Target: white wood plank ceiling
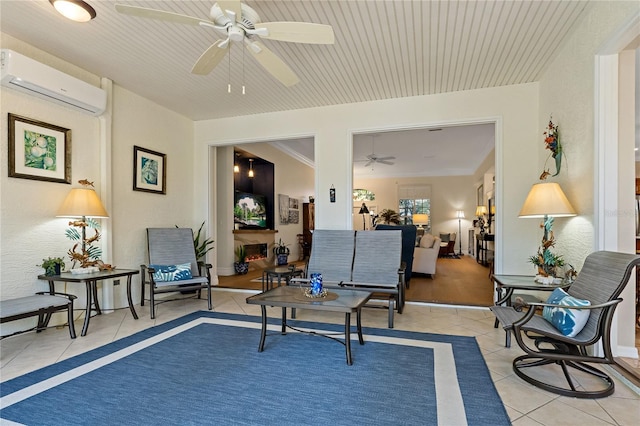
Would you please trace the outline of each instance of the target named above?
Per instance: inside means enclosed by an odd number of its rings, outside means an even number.
[[[588,3],[584,1],[326,1],[246,1],[264,21],[304,21],[333,25],[336,38],[335,45],[310,45],[264,40],[264,44],[284,60],[301,79],[297,85],[286,88],[273,78],[235,41],[227,58],[208,76],[191,75],[190,70],[203,51],[221,36],[215,30],[127,16],[117,13],[113,7],[116,3],[153,8],[207,19],[213,1],[135,1],[87,0],[96,10],[98,17],[89,23],[79,24],[63,19],[46,0],[1,0],[0,5],[0,30],[5,33],[114,82],[176,112],[196,120],[449,92],[537,81]],[[226,93],[229,81],[233,92]],[[240,94],[243,83],[247,94]]]

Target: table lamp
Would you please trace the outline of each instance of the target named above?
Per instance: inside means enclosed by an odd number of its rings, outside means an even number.
[[[100,248],[92,246],[92,243],[98,241],[100,236],[98,223],[88,218],[105,218],[109,217],[107,212],[95,191],[92,183],[85,180],[81,180],[82,188],[73,188],[67,196],[58,211],[56,216],[61,217],[80,218],[80,220],[70,221],[69,224],[73,228],[69,228],[66,232],[67,237],[74,241],[80,240],[82,244],[80,253],[76,252],[77,243],[68,253],[73,263],[79,262],[82,269],[96,265],[97,261],[92,259],[98,259],[101,254]],[[90,227],[94,229],[95,235],[87,239],[86,232],[86,227]],[[76,228],[81,228],[79,232]]]
[[[545,273],[551,275],[556,265],[551,263],[551,259],[555,259],[559,256],[552,255],[549,249],[555,245],[552,228],[554,217],[565,217],[576,216],[576,213],[558,183],[552,182],[544,182],[542,183],[534,184],[526,198],[518,217],[523,218],[543,218],[543,222],[542,226],[544,230],[541,249],[537,255],[542,257],[541,265],[536,265],[542,268]]]
[[[363,230],[367,229],[366,228],[366,222],[365,215],[370,213],[365,203],[362,203],[362,205],[359,211],[359,214],[361,214],[363,218]]]
[[[459,243],[459,251],[458,255],[463,255],[461,247],[462,243],[461,224],[461,219],[465,218],[465,215],[463,210],[460,210],[456,211],[456,216],[459,222],[459,229],[458,238],[457,236]]]
[[[487,213],[488,211],[486,206],[482,205],[478,206],[477,207],[475,213],[475,214],[478,218],[480,230],[480,234],[484,234],[484,230],[485,224],[484,217]]]
[[[424,229],[423,226],[428,224],[429,218],[427,214],[414,214],[413,217],[413,223],[414,225],[418,225],[418,229]]]

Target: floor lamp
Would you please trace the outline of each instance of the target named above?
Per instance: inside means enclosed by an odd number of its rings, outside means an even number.
[[[363,230],[366,230],[366,222],[365,215],[370,213],[365,203],[362,203],[362,207],[360,209],[359,214],[361,214],[363,218]]]
[[[461,247],[462,247],[461,223],[461,219],[465,218],[464,212],[463,210],[460,210],[456,211],[456,216],[459,222],[459,232],[457,237],[459,241],[459,251],[458,255],[462,256],[463,255]]]

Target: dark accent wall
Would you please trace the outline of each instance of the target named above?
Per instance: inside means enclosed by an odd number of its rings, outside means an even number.
[[[234,190],[238,192],[246,192],[265,196],[266,200],[267,216],[266,224],[268,229],[274,229],[275,211],[274,178],[274,164],[244,151],[235,150],[235,164],[239,164],[240,170],[238,173],[234,173]],[[248,172],[250,168],[250,163],[249,159],[253,159],[254,178],[248,178]]]

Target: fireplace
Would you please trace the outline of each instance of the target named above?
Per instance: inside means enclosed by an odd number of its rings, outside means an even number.
[[[268,244],[264,243],[258,244],[245,244],[244,246],[246,253],[246,258],[248,262],[265,259],[268,257]]]

